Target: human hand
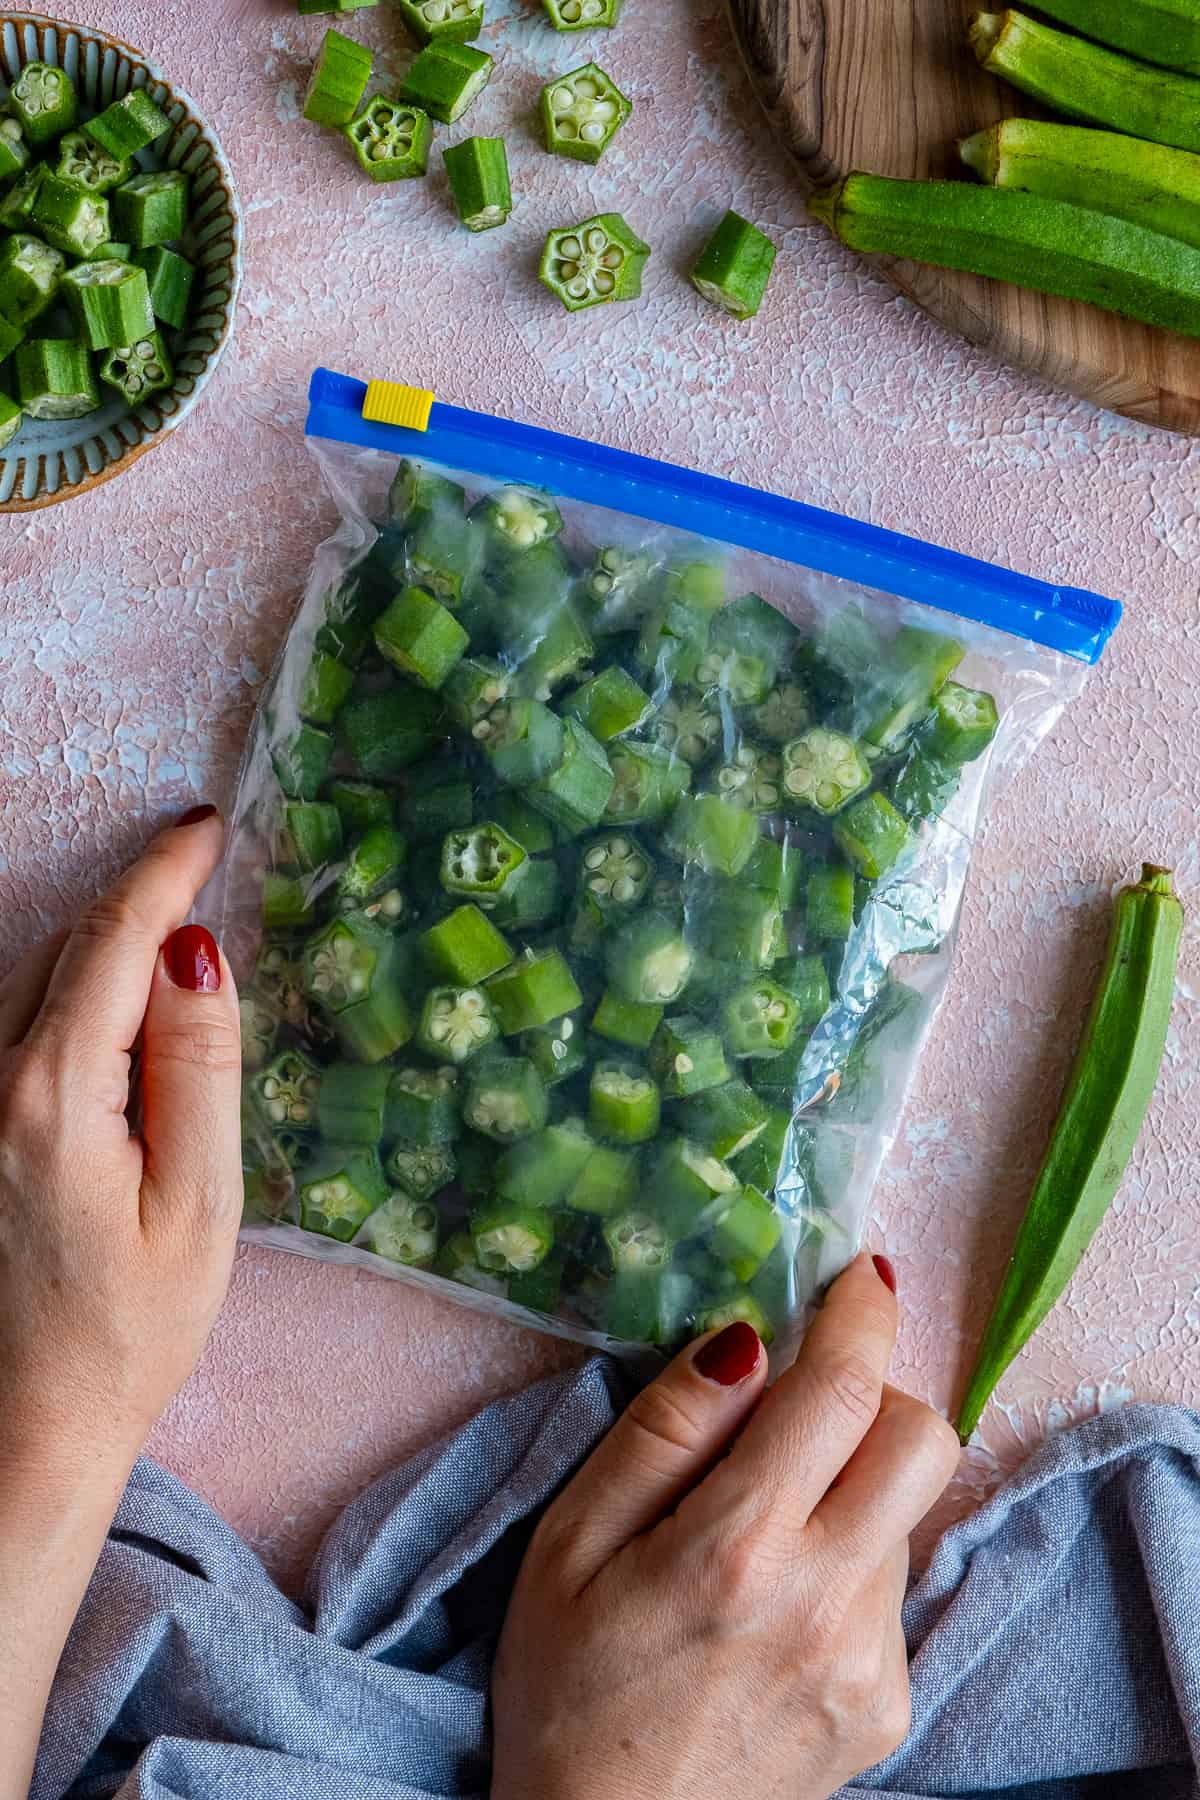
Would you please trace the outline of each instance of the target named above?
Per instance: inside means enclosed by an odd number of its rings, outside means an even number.
[[[898,1324],[893,1295],[865,1253],[835,1282],[794,1366],[765,1395],[766,1362],[752,1328],[735,1324],[683,1352],[634,1402],[541,1520],[525,1559],[502,1635],[493,1682],[495,1752],[492,1800],[696,1800],[696,1796],[734,1794],[744,1800],[821,1800],[892,1750],[909,1729],[909,1688],[900,1613],[907,1575],[909,1534],[946,1484],[960,1453],[955,1433],[940,1416],[883,1383]]]
[[[223,828],[214,808],[196,809],[154,840],[140,861],[66,933],[33,949],[0,985],[0,1362],[5,1394],[5,1455],[48,1464],[107,1453],[117,1466],[132,1462],[158,1415],[194,1367],[226,1290],[241,1209],[242,1183],[239,1147],[240,1038],[235,984],[207,930],[179,926],[220,856]],[[142,1136],[131,1135],[126,1119],[132,1050],[140,1043]]]

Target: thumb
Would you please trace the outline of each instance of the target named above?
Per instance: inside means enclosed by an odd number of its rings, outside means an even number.
[[[566,1546],[574,1577],[582,1588],[630,1540],[664,1519],[721,1455],[759,1398],[766,1380],[767,1362],[759,1337],[751,1325],[740,1320],[688,1346],[658,1379],[640,1392],[551,1508],[545,1521],[555,1541]]]
[[[148,1229],[159,1223],[169,1231],[237,1221],[243,1196],[240,1163],[240,1032],[235,982],[210,931],[192,923],[172,932],[163,944],[157,960],[142,1029],[142,1094],[144,1161],[142,1192],[143,1220]]]

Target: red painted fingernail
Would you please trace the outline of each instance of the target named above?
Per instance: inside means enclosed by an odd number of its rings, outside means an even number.
[[[897,1295],[897,1279],[894,1265],[886,1255],[875,1254],[872,1259],[877,1273],[880,1279],[893,1295]]]
[[[187,827],[212,817],[217,814],[218,809],[214,804],[206,803],[194,806],[183,813],[175,822],[175,828]]]
[[[205,927],[190,923],[173,932],[162,947],[167,974],[176,987],[190,992],[213,993],[219,991],[221,984],[220,957],[215,939]]]
[[[695,1356],[694,1365],[699,1374],[723,1386],[732,1387],[745,1379],[757,1368],[761,1351],[761,1340],[751,1324],[744,1321],[735,1321],[702,1346]]]

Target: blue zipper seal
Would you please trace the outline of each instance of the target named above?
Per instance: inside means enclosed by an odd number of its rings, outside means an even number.
[[[998,629],[1093,665],[1099,660],[1121,617],[1121,603],[1081,589],[1059,587],[878,527],[733,482],[539,428],[435,402],[424,431],[363,419],[367,383],[319,367],[311,378],[306,435],[427,460],[494,479],[547,487],[554,493],[725,542],[922,604]]]

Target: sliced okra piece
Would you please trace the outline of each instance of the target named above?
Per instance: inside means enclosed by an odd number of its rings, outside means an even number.
[[[369,904],[378,901],[398,888],[407,858],[407,842],[404,834],[391,825],[370,827],[351,849],[336,880],[335,889],[339,909],[346,911],[367,910]],[[394,923],[403,916],[404,906],[388,908],[387,920]]]
[[[114,234],[130,241],[138,248],[147,248],[181,238],[186,230],[188,213],[189,177],[184,170],[172,169],[136,174],[113,191],[111,201]]]
[[[262,896],[262,918],[265,929],[272,930],[306,926],[312,921],[312,905],[308,883],[300,876],[279,871],[268,871],[263,875]]]
[[[484,0],[395,0],[402,17],[419,42],[426,45],[436,40],[468,41],[478,36],[483,29],[485,16]]]
[[[459,609],[481,573],[486,545],[485,536],[475,521],[467,520],[450,505],[439,505],[411,528],[406,547],[407,566],[413,583],[426,589],[451,610]]]
[[[782,1236],[782,1221],[775,1207],[763,1192],[753,1186],[743,1186],[714,1224],[709,1240],[712,1253],[728,1263],[739,1283],[750,1282],[774,1251]]]
[[[280,1024],[280,1015],[264,996],[251,990],[239,994],[239,1026],[243,1070],[249,1072],[262,1068],[274,1047]]]
[[[838,944],[850,936],[854,920],[854,872],[848,865],[839,863],[824,863],[813,869],[808,880],[806,903],[806,936],[814,944]]]
[[[0,392],[0,452],[17,436],[25,416],[20,406],[8,395]],[[6,327],[5,322],[0,318],[0,348],[3,347]],[[7,355],[16,345],[15,341],[2,354]]]
[[[343,844],[342,821],[335,806],[327,802],[288,801],[283,808],[284,830],[281,860],[295,864],[301,871],[313,871],[322,869],[341,855]]]
[[[598,1004],[591,1023],[593,1034],[634,1049],[646,1050],[659,1027],[663,1014],[662,1005],[630,1001],[610,987],[606,989]]]
[[[734,805],[720,794],[686,795],[675,808],[663,838],[664,845],[685,863],[695,863],[708,872],[732,878],[739,875],[752,855],[758,840],[758,822],[754,815]]]
[[[691,1277],[681,1269],[669,1268],[649,1271],[623,1270],[616,1273],[605,1294],[602,1321],[604,1330],[615,1339],[670,1348],[686,1337],[695,1293],[695,1285]]]
[[[448,833],[443,843],[440,867],[440,883],[447,893],[467,896],[488,911],[502,894],[522,878],[528,858],[520,845],[493,822],[485,821],[466,829]]]
[[[998,712],[993,695],[947,680],[934,699],[932,721],[923,746],[931,757],[950,767],[957,767],[977,759],[990,745],[998,729]]]
[[[795,680],[780,680],[752,711],[751,722],[757,734],[769,742],[782,745],[801,735],[810,722],[812,711],[807,691],[801,683]]]
[[[339,779],[329,783],[325,789],[325,797],[338,811],[345,837],[356,838],[379,826],[389,826],[393,820],[393,799],[388,791],[365,782]]]
[[[134,88],[120,99],[115,101],[82,127],[83,131],[108,153],[119,159],[131,157],[157,140],[171,126],[171,120],[144,89]]]
[[[376,1147],[383,1137],[385,1110],[391,1071],[383,1067],[364,1068],[361,1064],[334,1063],[325,1068],[322,1074],[317,1104],[318,1128],[326,1142]]]
[[[651,556],[641,551],[631,551],[619,546],[607,546],[599,550],[591,569],[581,580],[578,590],[586,610],[591,629],[598,635],[611,635],[638,628],[653,596],[652,583],[655,565]]]
[[[605,72],[594,61],[551,81],[543,87],[540,106],[546,148],[550,152],[592,164],[596,163],[632,112],[632,104]]]
[[[671,1099],[681,1099],[721,1085],[731,1078],[720,1034],[693,1014],[672,1015],[661,1023],[650,1046],[648,1062],[661,1085],[664,1095]]]
[[[0,115],[0,180],[10,180],[21,176],[28,167],[30,151],[20,121],[12,116]]]
[[[160,323],[181,330],[186,322],[189,302],[195,276],[195,266],[185,257],[163,245],[157,245],[132,251],[132,260],[146,272],[153,314]]]
[[[104,241],[115,235],[110,229],[109,199],[90,193],[49,173],[40,184],[30,213],[30,224],[52,247],[77,258],[87,258]]]
[[[389,489],[388,500],[388,516],[392,522],[411,531],[437,513],[444,513],[458,520],[460,529],[465,516],[465,491],[462,486],[431,470],[416,460],[404,457],[399,463]]]
[[[439,1235],[439,1216],[437,1207],[426,1200],[418,1200],[406,1192],[397,1192],[368,1217],[359,1234],[359,1241],[363,1247],[388,1260],[409,1267],[429,1268],[437,1254]]]
[[[520,1052],[532,1062],[546,1086],[557,1085],[569,1079],[586,1066],[587,1056],[580,1012],[576,1012],[551,1021],[544,1025],[522,1033],[517,1041]]]
[[[75,126],[78,108],[76,91],[71,79],[63,69],[37,60],[26,64],[12,86],[9,98],[10,111],[20,124],[29,143],[38,147]]]
[[[539,267],[539,277],[570,312],[601,304],[632,300],[640,296],[642,275],[651,247],[638,238],[619,213],[605,213],[571,227],[549,231]]]
[[[115,156],[82,131],[72,131],[62,137],[58,145],[58,162],[54,172],[60,179],[92,193],[105,193],[131,177],[133,170],[131,158]],[[0,140],[3,140],[3,123],[0,123]]]
[[[582,995],[567,962],[557,950],[537,953],[528,950],[486,981],[486,992],[505,1035],[509,1036],[544,1025],[564,1014],[572,1012],[582,1004]]]
[[[380,1062],[406,1044],[413,1034],[413,1019],[403,992],[402,965],[394,939],[376,923],[360,915],[344,915],[331,922],[306,942],[303,958],[304,993],[330,1015],[338,1035],[347,1050],[361,1062]]]
[[[39,162],[35,164],[18,177],[0,198],[0,228],[16,231],[29,224],[40,188],[50,172],[47,164]]]
[[[423,1146],[454,1143],[461,1132],[458,1076],[454,1068],[447,1066],[430,1069],[414,1066],[404,1066],[388,1072],[385,1118],[385,1135]]]
[[[644,1210],[630,1210],[610,1217],[602,1232],[616,1272],[665,1270],[672,1260],[674,1246],[672,1238],[659,1218]]]
[[[901,627],[855,693],[854,724],[863,740],[885,755],[898,750],[915,726],[929,713],[935,697],[966,654],[964,644],[943,634],[911,626]]]
[[[457,908],[426,931],[420,941],[422,952],[432,968],[451,981],[471,988],[506,967],[514,957],[512,947],[502,934],[476,905],[466,904]]]
[[[410,587],[403,590],[375,622],[374,633],[376,646],[385,660],[427,689],[437,690],[463,655],[468,645],[468,634],[450,611],[422,588]]]
[[[402,1140],[394,1145],[388,1155],[385,1166],[388,1178],[398,1188],[415,1200],[426,1201],[454,1180],[457,1172],[457,1158],[450,1144],[428,1145]]]
[[[700,294],[741,321],[753,317],[759,309],[776,259],[777,247],[760,229],[731,209],[726,213],[705,245],[691,272],[690,281]]]
[[[561,33],[570,33],[593,28],[616,26],[624,0],[543,0],[543,5],[554,28]]]
[[[806,1054],[809,1036],[806,1031],[798,1029],[789,1046],[776,1057],[759,1057],[748,1060],[744,1065],[746,1077],[756,1092],[771,1108],[787,1109],[790,1115],[798,1088],[800,1071]]]
[[[514,692],[547,702],[567,682],[577,678],[594,657],[596,647],[572,605],[564,600],[537,631],[534,643],[516,648],[519,664],[514,680]]]
[[[770,1109],[745,1081],[735,1077],[725,1083],[678,1103],[674,1110],[683,1132],[693,1142],[699,1144],[723,1162],[744,1152],[765,1129],[769,1121]]]
[[[520,930],[543,924],[557,916],[560,908],[560,882],[558,868],[549,860],[527,862],[519,879],[502,893],[491,908],[493,919],[507,929]]]
[[[603,1061],[592,1071],[589,1087],[589,1124],[596,1137],[624,1147],[647,1142],[658,1133],[661,1115],[661,1095],[656,1083],[645,1069],[634,1063]]]
[[[942,814],[958,792],[961,780],[961,767],[944,763],[930,754],[921,744],[907,758],[889,784],[890,799],[901,816],[913,823]]]
[[[807,808],[823,816],[832,816],[871,784],[871,769],[857,742],[849,736],[825,727],[812,727],[783,746],[783,788],[785,803]]]
[[[701,895],[689,917],[689,928],[698,946],[712,958],[730,960],[757,970],[769,968],[783,954],[786,944],[783,916],[778,900],[769,892],[740,885],[714,885],[713,889]]]
[[[300,686],[297,702],[297,709],[301,717],[314,725],[327,726],[331,724],[352,690],[354,682],[353,671],[338,659],[320,650],[315,650]]]
[[[528,1058],[488,1056],[467,1068],[463,1118],[470,1129],[501,1143],[512,1142],[542,1130],[547,1122],[548,1106],[544,1083]]]
[[[652,710],[652,703],[642,688],[618,664],[612,664],[576,689],[563,704],[562,713],[579,721],[600,743],[605,744],[642,724]]]
[[[506,146],[500,137],[471,137],[443,151],[443,158],[458,216],[465,227],[476,234],[507,223],[513,205]]]
[[[547,1211],[519,1200],[499,1199],[476,1209],[471,1218],[471,1233],[480,1266],[488,1270],[510,1274],[527,1273],[537,1268],[546,1258],[554,1244],[553,1220]]]
[[[421,177],[426,173],[432,140],[432,124],[427,112],[419,107],[378,94],[368,101],[362,112],[342,129],[362,169],[375,182],[384,183]]]
[[[772,666],[764,657],[726,649],[715,649],[710,646],[696,668],[695,683],[703,691],[716,691],[727,695],[735,707],[753,706],[763,701],[770,691],[772,683]]]
[[[464,43],[442,39],[430,44],[420,52],[405,76],[399,97],[444,124],[452,124],[465,113],[490,79],[494,69],[494,59],[486,53]]]
[[[775,1332],[761,1305],[752,1293],[744,1289],[738,1292],[697,1313],[694,1322],[694,1329],[697,1336],[713,1331],[721,1330],[734,1323],[748,1323],[754,1328],[766,1348],[774,1341]]]
[[[508,1279],[507,1298],[510,1304],[538,1314],[552,1316],[558,1311],[562,1288],[564,1257],[559,1253],[552,1253],[534,1270],[513,1273]]]
[[[574,1212],[601,1217],[608,1217],[626,1211],[635,1200],[638,1182],[638,1164],[636,1152],[592,1142],[590,1155],[562,1196],[562,1204]]]
[[[175,379],[173,365],[159,332],[155,329],[143,337],[114,346],[106,352],[98,367],[103,381],[116,388],[132,404],[139,403],[152,393],[169,388]]]
[[[671,812],[691,785],[692,771],[687,763],[659,745],[623,741],[612,744],[609,751],[609,765],[614,777],[614,784],[605,810],[609,821],[625,823],[657,823]]]
[[[465,655],[451,670],[445,680],[441,690],[448,717],[464,730],[469,731],[495,707],[508,698],[511,685],[511,676],[500,663],[489,658]]]
[[[762,834],[738,881],[748,887],[772,894],[784,912],[794,907],[798,899],[805,862],[802,852],[794,845]]]
[[[369,49],[332,28],[326,32],[306,90],[302,113],[305,119],[324,126],[345,126],[352,120],[361,101],[372,71],[373,55]]]
[[[781,755],[744,740],[731,758],[717,769],[714,779],[715,789],[724,799],[744,811],[761,814],[777,811],[783,799],[782,775],[783,765]]]
[[[664,1141],[652,1168],[646,1191],[653,1197],[654,1213],[673,1241],[706,1233],[740,1186],[736,1177],[704,1144],[674,1135]],[[689,1103],[698,1108],[703,1106],[706,1096]]]
[[[252,1079],[251,1090],[254,1100],[266,1123],[273,1128],[306,1133],[316,1130],[318,1100],[322,1077],[321,1068],[299,1049],[286,1049],[278,1055]]]
[[[323,620],[315,635],[315,649],[350,666],[356,666],[373,643],[371,632],[373,617],[386,601],[385,595],[376,606],[367,581],[358,577],[350,577],[329,590],[325,597]]]
[[[15,233],[0,244],[0,317],[16,326],[26,326],[44,310],[57,294],[66,266],[65,257],[38,237],[25,233]]]
[[[669,603],[676,603],[705,612],[712,621],[725,605],[727,593],[727,574],[725,562],[716,556],[687,553],[672,557],[662,572],[661,597]]]
[[[581,957],[593,957],[602,954],[612,916],[584,887],[576,894],[567,911],[565,937],[568,950]]]
[[[373,1211],[387,1200],[389,1191],[377,1153],[352,1146],[330,1148],[314,1161],[298,1185],[301,1228],[347,1242],[352,1239]]]
[[[650,858],[633,837],[623,832],[609,832],[586,844],[581,857],[580,886],[598,902],[603,911],[620,915],[639,905],[647,892],[654,875],[654,866]]]
[[[14,352],[14,370],[18,399],[25,413],[37,420],[74,419],[94,410],[100,403],[87,346],[74,340],[32,339],[21,342]]]
[[[778,983],[764,976],[740,986],[726,1001],[722,1016],[726,1040],[730,1052],[737,1057],[774,1057],[787,1050],[799,1030],[800,1008],[796,998]]]
[[[123,262],[93,260],[78,264],[63,275],[59,293],[68,303],[80,338],[94,351],[132,343],[153,333],[155,326],[146,273],[139,268]]]
[[[603,816],[614,785],[614,777],[603,748],[579,722],[569,717],[563,724],[562,758],[554,769],[527,787],[525,794],[530,804],[550,818],[562,833],[574,836],[597,825]]]
[[[701,766],[720,748],[724,729],[719,699],[711,691],[699,693],[683,691],[668,698],[651,720],[650,732],[655,742],[693,768]]]
[[[792,1115],[789,1096],[787,1105],[771,1107],[764,1128],[746,1148],[731,1159],[739,1179],[747,1188],[755,1188],[769,1194],[776,1187],[786,1150]]]
[[[137,264],[133,246],[129,243],[119,240],[107,240],[96,247],[86,260],[93,261],[112,261]]]
[[[802,955],[777,963],[772,970],[772,979],[795,999],[799,1007],[798,1028],[802,1031],[811,1031],[822,1019],[830,1004],[830,986],[824,963],[820,955]]]
[[[496,1016],[482,987],[439,986],[432,989],[426,997],[416,1037],[417,1047],[430,1057],[457,1066],[465,1064],[471,1057],[498,1038],[500,1031]]]
[[[303,722],[287,741],[272,750],[272,763],[281,788],[290,799],[315,800],[326,775],[334,748],[333,739],[327,732]]]
[[[833,829],[835,841],[854,868],[871,881],[880,879],[892,869],[914,839],[909,825],[889,800],[881,792],[874,792],[851,804],[838,818]]]
[[[762,658],[773,670],[784,669],[790,665],[801,642],[800,634],[791,620],[757,593],[746,592],[719,608],[714,616],[710,640],[712,647]]]
[[[416,786],[410,777],[410,787],[404,802],[404,823],[415,839],[443,838],[451,830],[467,828],[474,820],[474,791],[472,783],[466,779],[438,780],[429,785]]]
[[[581,1117],[568,1117],[505,1150],[496,1161],[496,1192],[500,1199],[521,1201],[536,1208],[552,1208],[560,1204],[567,1193],[575,1184],[597,1146]]]
[[[454,1234],[444,1243],[434,1262],[434,1272],[447,1279],[469,1287],[475,1291],[498,1297],[506,1296],[508,1284],[504,1276],[483,1269],[477,1261],[473,1239],[469,1232],[463,1231]]]
[[[633,656],[639,669],[654,680],[656,686],[696,683],[707,650],[711,618],[707,607],[688,598],[662,598],[644,617]]]
[[[372,780],[397,774],[427,754],[437,740],[443,725],[443,713],[436,697],[421,690],[369,694],[342,707],[337,720],[338,732],[362,775]]]
[[[636,1003],[666,1005],[677,999],[686,985],[693,965],[694,952],[681,933],[677,919],[656,909],[641,912],[619,928],[608,944],[607,965],[609,981],[621,996]]]
[[[503,702],[472,727],[472,737],[500,781],[524,788],[556,770],[564,759],[564,723],[543,703],[536,700],[519,698]],[[538,810],[549,811],[540,805]]]

